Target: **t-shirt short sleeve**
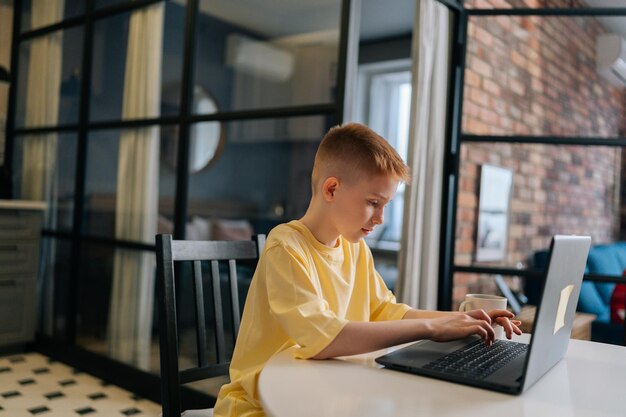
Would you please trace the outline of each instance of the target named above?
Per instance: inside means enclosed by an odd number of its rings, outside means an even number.
[[[265,254],[265,273],[270,312],[274,316],[288,336],[294,340],[299,346],[294,353],[297,358],[312,358],[332,342],[348,321],[340,318],[330,309],[328,303],[323,299],[319,283],[311,266],[307,265],[306,260],[293,249],[278,245],[267,250]]]
[[[407,312],[412,308],[404,303],[397,303],[396,299],[392,292],[387,288],[381,276],[374,270],[372,279],[373,281],[370,293],[371,297],[370,304],[371,313],[370,318],[371,321],[381,321],[398,320],[402,319]]]

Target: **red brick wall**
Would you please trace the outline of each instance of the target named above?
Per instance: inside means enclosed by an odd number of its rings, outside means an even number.
[[[596,19],[587,17],[501,17],[472,17],[468,27],[469,39],[466,60],[463,124],[464,133],[494,135],[594,136],[615,137],[622,133],[626,112],[626,96],[622,88],[612,87],[597,74],[595,68],[595,36],[606,31]],[[472,263],[475,247],[480,164],[488,163],[511,169],[514,173],[509,218],[507,258],[491,265],[515,266],[519,262],[526,262],[534,251],[547,247],[550,237],[556,233],[591,234],[595,243],[613,241],[619,237],[619,202],[621,163],[620,149],[518,144],[520,145],[469,144],[462,146],[457,219],[455,263],[466,265]],[[519,6],[581,7],[581,1],[475,0],[466,2],[470,6],[489,8]],[[455,276],[454,301],[458,302],[467,292],[490,292],[495,290],[492,279],[469,274]]]

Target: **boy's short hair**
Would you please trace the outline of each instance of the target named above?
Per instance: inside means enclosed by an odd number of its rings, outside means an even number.
[[[316,184],[321,180],[331,176],[353,183],[359,180],[365,175],[391,175],[397,180],[405,183],[409,181],[409,168],[389,142],[368,127],[358,123],[348,123],[333,127],[328,131],[322,140],[316,153],[312,176],[313,193],[315,193]]]

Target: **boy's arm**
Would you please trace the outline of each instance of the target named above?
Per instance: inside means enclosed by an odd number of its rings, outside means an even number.
[[[321,359],[365,353],[420,339],[429,339],[442,342],[463,338],[475,334],[480,336],[488,345],[493,342],[495,335],[494,331],[490,324],[491,320],[485,312],[479,310],[472,312],[475,317],[464,313],[452,314],[443,314],[436,318],[422,319],[414,319],[374,322],[348,322],[329,345],[311,359]]]
[[[424,319],[435,318],[453,314],[457,314],[457,312],[449,311],[439,311],[425,310],[409,309],[401,319]]]

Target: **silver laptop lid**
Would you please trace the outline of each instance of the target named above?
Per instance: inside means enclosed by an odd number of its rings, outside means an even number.
[[[555,235],[552,241],[549,261],[544,283],[544,287],[540,303],[537,310],[531,343],[529,349],[523,391],[531,386],[564,357],[568,345],[586,263],[592,238],[585,236],[573,236]]]

